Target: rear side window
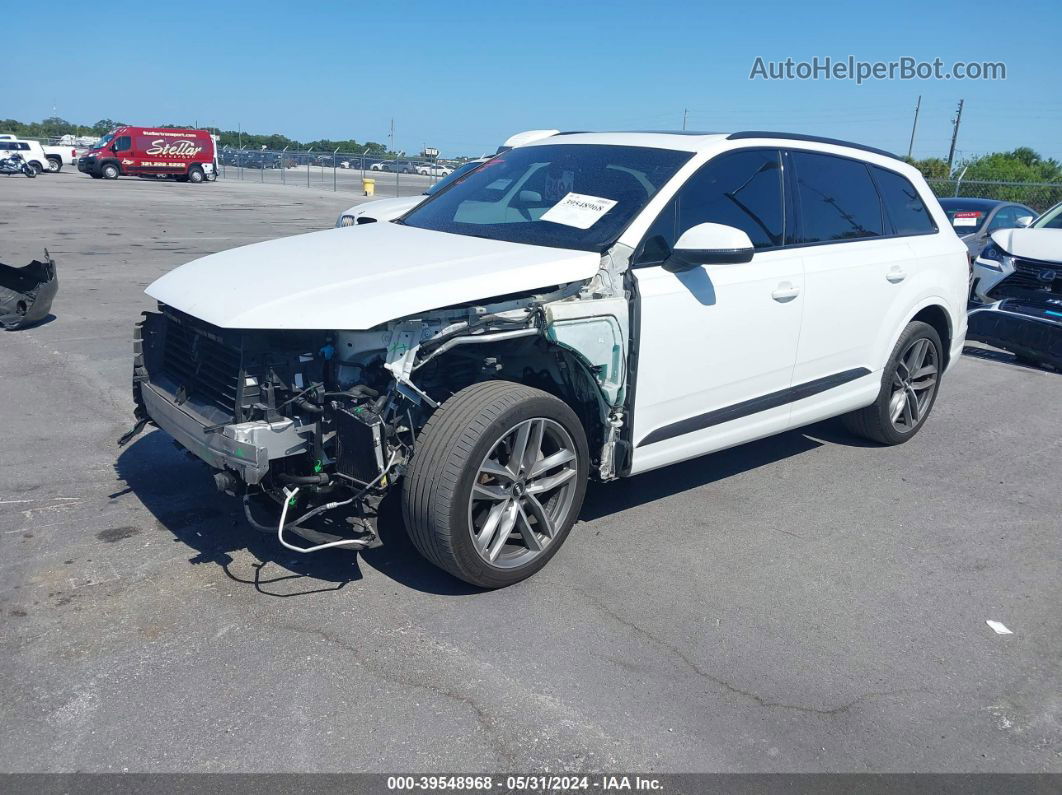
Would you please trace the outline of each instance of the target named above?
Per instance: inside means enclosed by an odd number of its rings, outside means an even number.
[[[758,149],[737,151],[720,155],[707,163],[683,185],[649,228],[637,264],[659,263],[668,257],[682,233],[695,225],[708,222],[728,225],[745,231],[756,249],[779,247],[784,244],[784,221],[781,162],[779,150]]]
[[[901,175],[889,170],[876,166],[871,166],[880,194],[893,228],[892,233],[898,235],[916,235],[936,232],[937,228],[919,194],[911,182]]]
[[[1019,208],[1015,206],[1004,206],[998,210],[990,223],[988,231],[990,232],[1000,229],[1016,228],[1017,224],[1017,219],[1020,215]]]
[[[866,165],[859,161],[826,154],[796,151],[792,153],[796,177],[796,194],[802,226],[800,241],[805,244],[851,240],[882,236],[883,230],[881,202]]]

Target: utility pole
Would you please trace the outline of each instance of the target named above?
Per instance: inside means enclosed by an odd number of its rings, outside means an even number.
[[[394,152],[394,119],[392,118],[390,122],[389,135],[388,133],[389,143],[389,147],[390,151]]]
[[[921,100],[921,95],[919,95],[916,106],[909,147],[907,155],[908,159],[911,159],[917,126]]]
[[[687,128],[688,109],[684,107],[683,118],[682,129],[684,132]]]
[[[954,156],[964,103],[964,99],[960,99],[958,106],[956,118],[953,123],[953,135],[951,141],[947,163],[949,176],[951,172]]]

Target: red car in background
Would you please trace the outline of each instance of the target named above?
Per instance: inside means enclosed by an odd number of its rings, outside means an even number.
[[[85,155],[78,159],[78,170],[95,178],[116,179],[120,176],[167,177],[182,181],[197,183],[217,179],[216,149],[214,137],[207,130],[122,126],[107,134]]]

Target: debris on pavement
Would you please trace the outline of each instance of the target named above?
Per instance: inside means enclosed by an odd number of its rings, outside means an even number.
[[[58,290],[58,281],[54,261],[45,249],[45,261],[35,260],[23,267],[13,267],[0,263],[0,326],[8,330],[15,330],[29,327],[46,318],[49,314],[53,300]]]

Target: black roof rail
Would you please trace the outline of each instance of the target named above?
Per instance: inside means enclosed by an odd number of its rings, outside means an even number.
[[[898,155],[884,150],[843,140],[824,137],[800,134],[764,131],[742,131],[733,133],[727,136],[727,140],[737,140],[755,138],[771,138],[828,144],[847,147],[872,153],[898,160],[903,160]]]

